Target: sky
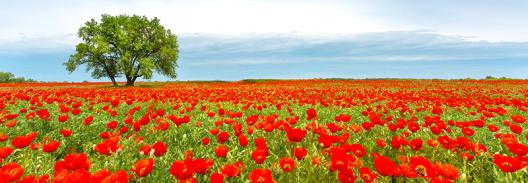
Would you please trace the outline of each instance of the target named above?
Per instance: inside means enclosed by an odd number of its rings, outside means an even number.
[[[81,68],[69,75],[62,64],[74,51],[75,45],[81,41],[75,36],[78,29],[87,21],[93,18],[99,21],[101,14],[117,15],[122,14],[158,17],[163,25],[177,35],[180,48],[178,80],[237,80],[249,78],[301,79],[310,78],[463,78],[482,78],[489,75],[519,78],[528,78],[528,0],[490,0],[470,1],[448,0],[374,0],[364,1],[342,0],[197,0],[190,1],[170,0],[102,0],[82,1],[60,0],[40,1],[20,0],[14,1],[0,0],[0,71],[11,72],[18,76],[31,78],[42,81],[96,81]],[[157,75],[152,80],[166,81],[170,79]]]

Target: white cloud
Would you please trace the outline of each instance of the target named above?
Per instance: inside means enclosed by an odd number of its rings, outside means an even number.
[[[282,65],[297,63],[329,62],[333,63],[342,62],[434,62],[457,61],[472,61],[493,60],[515,60],[528,59],[528,55],[525,51],[528,47],[528,43],[504,42],[499,43],[483,41],[468,41],[465,37],[457,36],[448,36],[430,32],[414,31],[406,32],[385,32],[350,34],[339,34],[327,36],[307,36],[299,34],[251,34],[242,36],[216,35],[205,35],[197,34],[180,36],[180,41],[182,53],[181,58],[184,63],[190,65],[259,65],[263,64]]]
[[[177,33],[204,33],[227,34],[254,33],[285,32],[324,33],[351,33],[386,30],[368,17],[344,8],[333,2],[310,1],[305,2],[293,1],[250,1],[232,0],[210,1],[113,1],[99,0],[78,2],[61,0],[62,1],[16,1],[6,2],[4,7],[0,9],[0,16],[11,18],[0,19],[0,25],[7,27],[0,29],[0,40],[12,40],[21,37],[39,37],[60,34],[72,34],[89,19],[94,18],[98,19],[102,13],[115,14],[136,14],[159,17],[165,26]]]
[[[257,33],[289,33],[294,32],[304,34],[348,34],[368,32],[426,30],[448,35],[462,35],[476,40],[499,41],[528,41],[528,26],[525,22],[528,17],[528,2],[511,0],[497,1],[483,0],[478,3],[453,0],[435,1],[412,0],[406,1],[379,0],[361,1],[321,0],[254,0],[250,1],[236,0],[195,0],[191,1],[177,0],[151,0],[147,1],[133,0],[103,0],[81,1],[57,0],[45,1],[29,0],[3,1],[0,10],[0,41],[17,40],[23,38],[47,37],[62,34],[74,34],[83,23],[92,18],[98,19],[102,13],[117,14],[138,14],[159,17],[164,25],[179,34],[186,33],[236,34]]]

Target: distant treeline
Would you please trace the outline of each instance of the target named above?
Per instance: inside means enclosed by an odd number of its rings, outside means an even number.
[[[523,80],[523,79],[504,77],[485,76],[487,77],[479,79],[473,78],[466,78],[446,79],[442,79],[436,78],[428,79],[408,78],[364,78],[360,79],[352,78],[314,78],[312,79],[325,80],[348,80],[352,81],[357,80],[439,80],[437,81],[444,80]],[[239,81],[242,81],[240,82],[257,83],[266,82],[283,80],[283,79],[244,79]],[[210,82],[219,82],[216,80],[210,80],[212,81],[207,81]],[[225,81],[220,81],[223,82],[227,82]],[[284,80],[288,80],[289,79],[285,79]]]
[[[35,82],[37,81],[32,79],[21,77],[16,77],[13,73],[7,72],[0,72],[0,83],[18,83],[31,82]]]
[[[502,77],[487,76],[484,78],[487,80],[511,80],[516,78]]]
[[[461,78],[449,79],[445,79],[433,78],[429,79],[409,78],[365,78],[361,79],[347,78],[316,78],[314,79],[329,80],[524,80],[522,79],[517,78],[501,77],[487,76],[484,78],[479,79],[477,78]]]

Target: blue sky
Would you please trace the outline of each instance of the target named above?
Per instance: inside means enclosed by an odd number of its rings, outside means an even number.
[[[88,1],[0,1],[0,38],[0,71],[9,71],[18,75],[44,81],[94,81],[81,69],[69,75],[62,65],[73,51],[75,44],[79,41],[75,35],[78,28],[91,18],[99,18],[102,13],[116,14],[138,14],[160,18],[163,24],[178,35],[181,47],[177,80],[237,80],[247,78],[281,78],[285,79],[333,77],[356,78],[391,77],[420,78],[481,78],[487,75],[528,78],[528,11],[528,1],[481,1],[474,3],[449,0],[428,1],[418,0],[401,1],[377,0],[368,1],[308,0],[304,1],[288,0],[263,0],[247,1],[225,0],[165,1],[161,0],[147,1],[102,0]],[[168,80],[161,76],[156,76],[154,80]]]

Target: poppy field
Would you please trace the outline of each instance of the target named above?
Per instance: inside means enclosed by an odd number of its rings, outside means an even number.
[[[56,83],[0,84],[0,182],[214,182],[248,182],[257,183],[280,182],[526,182],[528,178],[528,122],[528,81],[518,80],[302,80],[257,81],[146,83],[137,87],[109,87],[107,83]]]

